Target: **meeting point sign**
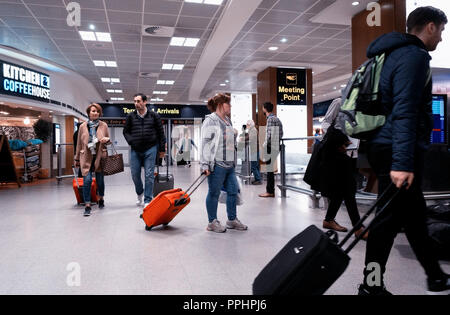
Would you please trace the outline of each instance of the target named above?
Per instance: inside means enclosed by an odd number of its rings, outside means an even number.
[[[50,98],[50,76],[46,74],[18,65],[6,62],[0,60],[0,94],[4,94],[32,99],[45,102],[49,102]]]
[[[277,68],[277,105],[307,105],[306,98],[306,70],[293,68],[294,69],[284,68]]]

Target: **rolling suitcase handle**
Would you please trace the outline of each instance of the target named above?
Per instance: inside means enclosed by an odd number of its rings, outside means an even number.
[[[192,191],[190,194],[191,195],[196,191],[205,180],[208,177],[204,174],[206,173],[202,173],[186,191],[184,195],[179,199],[174,202],[175,206],[178,206],[183,204],[186,202],[186,198],[189,194],[188,193],[195,184],[201,179],[202,179]]]
[[[388,187],[376,201],[372,207],[369,210],[363,217],[353,228],[339,244],[338,246],[342,248],[349,239],[353,233],[357,231],[361,227],[363,223],[378,206],[384,202],[384,206],[382,208],[378,213],[376,217],[383,214],[386,209],[397,196],[401,190],[407,186],[407,182],[404,182],[401,189],[397,189],[392,182]],[[372,227],[375,220],[372,220],[369,224],[363,231],[344,251],[347,255],[349,253],[370,229]],[[394,187],[396,191],[388,198],[387,197],[391,192]],[[388,199],[385,203],[384,200],[386,199]]]
[[[73,164],[72,168],[74,175],[75,180],[78,190],[79,188],[78,180],[78,175],[76,171],[75,167]]]

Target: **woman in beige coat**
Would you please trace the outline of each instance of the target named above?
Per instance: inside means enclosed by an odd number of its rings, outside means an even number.
[[[85,211],[84,216],[90,216],[91,208],[91,195],[92,173],[94,171],[98,189],[97,192],[99,196],[99,200],[98,204],[100,209],[104,207],[104,194],[105,188],[103,171],[100,164],[101,158],[107,156],[107,149],[106,145],[110,142],[108,126],[105,122],[99,120],[99,118],[102,114],[102,109],[100,105],[96,104],[91,104],[86,111],[89,118],[88,122],[84,122],[80,127],[78,134],[77,148],[75,158],[76,166],[80,166],[83,177],[83,195],[85,203]]]

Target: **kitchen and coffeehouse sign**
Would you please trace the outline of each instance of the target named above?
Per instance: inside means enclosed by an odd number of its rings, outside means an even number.
[[[306,96],[306,69],[286,68],[277,68],[277,105],[307,105]]]
[[[21,66],[0,60],[0,93],[4,94],[32,99],[45,102],[50,102],[50,76],[46,74]]]

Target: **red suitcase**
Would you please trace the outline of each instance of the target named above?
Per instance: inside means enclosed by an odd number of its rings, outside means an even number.
[[[185,192],[181,188],[164,191],[159,194],[144,208],[143,213],[140,217],[143,219],[146,225],[146,230],[150,231],[154,227],[160,225],[167,226],[180,211],[190,203],[190,197],[195,190],[202,184],[206,177],[202,174]],[[190,189],[204,176],[204,177],[191,193],[188,193]]]
[[[79,178],[75,169],[73,169],[75,178],[73,180],[73,187],[77,202],[78,205],[82,205],[84,204],[83,191],[83,178]],[[94,178],[92,179],[91,190],[91,203],[97,203],[97,188],[96,179]]]

